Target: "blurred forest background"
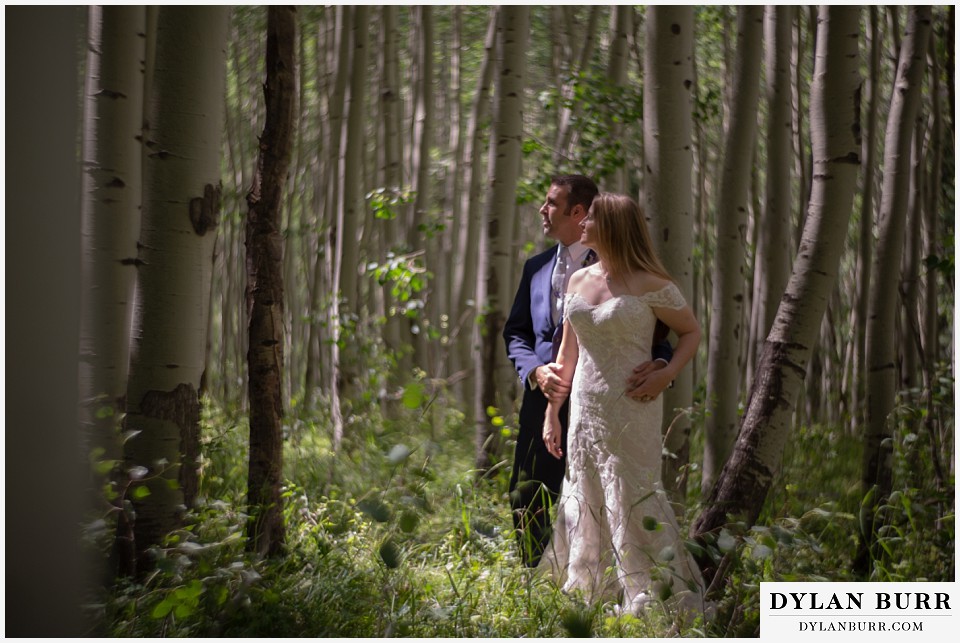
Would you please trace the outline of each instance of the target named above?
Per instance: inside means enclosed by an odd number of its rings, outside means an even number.
[[[760,580],[954,580],[954,295],[954,7],[390,6],[93,7],[7,9],[8,265],[42,264],[24,280],[7,280],[7,302],[25,302],[30,313],[7,316],[7,537],[29,555],[8,556],[7,632],[12,635],[89,633],[120,636],[756,636]],[[678,624],[655,609],[639,618],[585,603],[521,568],[513,544],[507,490],[520,387],[499,336],[526,258],[548,246],[537,213],[553,174],[592,175],[603,190],[628,193],[643,204],[661,254],[705,331],[698,357],[665,395],[664,479],[721,608],[713,623]],[[64,498],[64,512],[12,491],[40,460],[59,473],[37,484],[40,495]],[[10,536],[10,523],[30,516],[35,527]],[[25,588],[11,605],[11,578]]]

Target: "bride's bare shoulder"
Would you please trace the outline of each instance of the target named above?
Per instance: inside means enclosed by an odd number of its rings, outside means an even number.
[[[673,283],[669,279],[644,271],[638,271],[631,274],[630,289],[637,295],[650,292],[655,292],[664,288]]]

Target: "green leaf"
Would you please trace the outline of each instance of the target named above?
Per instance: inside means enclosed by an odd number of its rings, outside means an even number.
[[[136,500],[140,500],[145,498],[151,495],[149,488],[145,485],[139,485],[131,488],[131,497]]]
[[[424,388],[421,382],[412,382],[404,388],[402,396],[402,402],[405,407],[411,409],[419,408],[424,398]]]
[[[402,513],[398,523],[401,531],[408,534],[413,533],[416,529],[419,523],[419,517],[414,511],[407,510]]]
[[[643,516],[642,523],[645,530],[651,531],[655,531],[659,529],[660,525],[658,521],[652,516]]]
[[[374,498],[368,498],[360,501],[356,507],[369,516],[374,520],[381,523],[389,521],[391,516],[391,512],[388,506],[378,499]]]
[[[155,606],[151,613],[151,617],[155,619],[163,619],[172,611],[175,606],[175,603],[169,596]]]
[[[388,568],[394,569],[399,567],[401,550],[393,540],[388,538],[379,546],[379,555],[381,559]]]

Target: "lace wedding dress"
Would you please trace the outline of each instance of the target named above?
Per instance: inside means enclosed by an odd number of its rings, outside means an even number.
[[[703,583],[699,570],[684,546],[674,514],[660,485],[662,396],[652,402],[640,402],[625,395],[626,381],[635,366],[649,359],[656,318],[651,307],[682,308],[686,303],[674,283],[660,290],[637,296],[617,296],[593,306],[577,294],[567,294],[565,312],[579,339],[579,359],[572,384],[566,472],[551,543],[540,565],[551,570],[566,591],[582,589],[590,600],[616,600],[619,594],[623,610],[635,613],[649,601],[670,594],[686,608],[700,609]]]

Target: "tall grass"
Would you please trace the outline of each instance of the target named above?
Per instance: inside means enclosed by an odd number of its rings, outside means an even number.
[[[204,407],[201,496],[186,525],[157,550],[157,570],[141,583],[125,581],[91,602],[90,611],[103,634],[118,636],[503,637],[602,636],[606,637],[749,636],[758,633],[760,580],[848,580],[859,527],[859,443],[845,432],[822,426],[801,427],[785,453],[784,464],[757,527],[729,525],[717,546],[736,561],[722,591],[717,617],[708,625],[675,623],[666,612],[655,607],[638,616],[618,615],[611,605],[592,605],[558,591],[551,580],[519,564],[506,496],[508,461],[482,482],[474,475],[471,426],[455,408],[436,399],[384,411],[372,401],[351,416],[340,452],[332,452],[330,421],[323,413],[292,412],[286,426],[285,511],[288,528],[287,556],[274,560],[255,560],[243,550],[247,425],[244,417],[207,400]],[[922,463],[922,435],[909,439],[909,419],[902,419],[897,441],[897,491],[887,505],[889,530],[883,538],[890,555],[875,563],[875,579],[938,580],[953,578],[953,494],[921,486],[909,467]],[[694,516],[697,501],[691,492],[686,519]],[[694,466],[689,488],[699,487]]]

